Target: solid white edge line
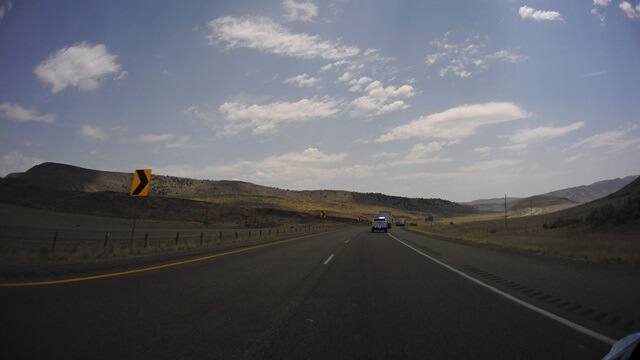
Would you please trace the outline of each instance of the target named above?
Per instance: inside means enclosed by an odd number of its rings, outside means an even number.
[[[593,338],[611,345],[615,344],[618,341],[594,331],[545,310],[537,307],[531,304],[521,300],[509,294],[491,286],[456,269],[428,255],[399,239],[391,234],[387,234],[401,244],[420,254],[434,262],[481,286],[482,286],[505,298],[521,305],[540,314]]]
[[[328,259],[324,262],[324,265],[326,265],[331,261],[334,256],[334,254],[331,254]]]

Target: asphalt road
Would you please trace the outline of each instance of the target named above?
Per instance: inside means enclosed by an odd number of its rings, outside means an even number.
[[[361,227],[326,234],[305,235],[301,238],[216,256],[205,260],[142,272],[76,282],[23,287],[0,287],[0,359],[25,358],[160,358],[375,359],[408,358],[430,359],[599,359],[608,352],[610,345],[519,304],[431,260],[429,256],[475,276],[484,283],[509,289],[486,276],[509,268],[511,255],[436,241],[395,229],[392,236],[382,233],[371,234]],[[600,328],[585,317],[582,322],[606,336],[617,336],[618,328]],[[526,278],[528,263],[539,260],[522,258],[525,270],[508,272],[515,278]],[[607,302],[596,296],[593,302],[609,304],[633,302],[638,299],[611,299]],[[495,268],[481,264],[484,257],[506,263]],[[572,311],[559,307],[553,313],[571,317]],[[546,283],[538,277],[537,289],[546,290]],[[531,296],[530,303],[536,306],[543,301]],[[581,291],[569,289],[567,299]],[[618,308],[624,314],[632,304]],[[549,265],[538,261],[540,268],[547,269]],[[586,304],[592,299],[581,299]]]

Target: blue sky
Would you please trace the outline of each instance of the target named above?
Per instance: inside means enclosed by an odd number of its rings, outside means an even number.
[[[234,179],[287,189],[336,189],[463,201],[504,196],[527,196],[640,172],[640,2],[615,0],[575,1],[293,1],[52,1],[0,0],[0,176],[25,170],[46,160],[102,170],[128,172],[147,167],[157,174],[216,180]]]

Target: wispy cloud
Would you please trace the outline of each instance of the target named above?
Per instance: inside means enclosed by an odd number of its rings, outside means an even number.
[[[581,75],[580,77],[585,78],[597,77],[598,76],[606,75],[608,73],[605,71],[597,71],[599,72],[594,72]]]
[[[525,6],[520,7],[518,12],[522,19],[531,19],[537,21],[559,21],[564,22],[564,20],[559,12],[553,11],[547,11],[537,10],[533,8],[529,7],[525,5]]]
[[[3,20],[6,14],[10,12],[12,10],[13,4],[11,0],[7,1],[6,2],[6,3],[0,5],[0,20]]]
[[[92,139],[103,141],[108,140],[109,138],[108,134],[100,128],[99,127],[95,127],[90,124],[84,124],[80,129],[79,131],[81,135]]]
[[[480,154],[484,156],[488,155],[493,149],[493,148],[489,146],[486,146],[482,147],[478,147],[473,149],[473,151]]]
[[[507,102],[490,102],[492,103],[464,105],[449,109],[442,112],[421,117],[407,124],[392,129],[387,133],[378,137],[374,142],[384,142],[403,139],[416,138],[422,138],[426,139],[433,138],[456,142],[473,135],[479,127],[492,125],[529,117],[532,115],[515,104]]]
[[[308,75],[306,74],[307,73],[303,74],[287,78],[284,81],[285,84],[290,84],[299,87],[312,87],[316,86],[320,83],[321,79],[319,78],[312,77]]]
[[[539,127],[531,129],[527,128],[518,131],[512,135],[506,137],[510,144],[503,147],[503,149],[510,150],[518,150],[523,149],[533,144],[544,142],[554,138],[563,136],[581,128],[586,124],[583,122],[575,122],[569,125],[561,127]]]
[[[234,135],[247,130],[251,130],[253,134],[274,133],[279,131],[278,127],[282,124],[287,123],[303,122],[330,117],[341,112],[341,101],[325,98],[314,97],[310,99],[303,99],[296,102],[275,102],[263,105],[255,104],[250,105],[244,102],[226,102],[221,105],[218,110],[221,113],[225,123],[222,130],[218,135]]]
[[[625,130],[608,131],[594,135],[575,143],[570,147],[573,149],[579,148],[604,149],[608,149],[609,153],[614,153],[622,151],[637,144],[640,144],[640,137],[633,137],[627,136],[633,131],[639,129],[634,125]]]
[[[312,21],[318,14],[318,7],[314,3],[310,1],[306,1],[298,3],[292,0],[284,0],[282,4],[286,12],[285,17],[287,20],[294,21]]]
[[[175,134],[167,133],[165,134],[147,134],[141,135],[135,138],[134,141],[140,143],[151,143],[166,142],[174,140],[177,136]]]
[[[489,41],[488,37],[477,34],[464,34],[454,31],[449,31],[444,35],[443,39],[430,42],[430,46],[436,48],[438,51],[427,56],[425,61],[427,65],[433,65],[440,64],[439,75],[442,77],[450,73],[461,78],[466,78],[486,71],[494,61],[505,61],[509,63],[518,63],[528,60],[527,56],[517,54],[510,50],[504,49],[488,53],[485,49]],[[459,39],[462,34],[463,39]]]
[[[38,110],[34,107],[29,109],[25,108],[18,104],[14,104],[6,102],[1,104],[0,105],[0,117],[10,120],[21,122],[26,122],[30,121],[48,123],[50,124],[56,122],[56,115],[52,114],[39,114]]]
[[[344,45],[338,41],[324,40],[317,36],[301,33],[295,33],[269,18],[261,16],[239,18],[228,16],[209,21],[208,26],[212,33],[208,37],[210,45],[214,46],[219,44],[224,45],[229,49],[238,48],[250,48],[277,55],[308,59],[316,58],[330,60],[346,59],[358,55],[361,51],[356,47]]]
[[[69,86],[75,86],[82,90],[87,91],[93,90],[99,87],[100,83],[109,75],[115,75],[115,80],[120,80],[126,76],[125,72],[120,73],[122,66],[117,61],[118,56],[110,53],[104,44],[92,45],[86,42],[61,49],[52,54],[44,61],[35,68],[34,72],[39,79],[52,87],[51,91],[55,94],[63,90]]]

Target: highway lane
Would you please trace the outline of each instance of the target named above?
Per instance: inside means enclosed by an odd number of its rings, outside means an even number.
[[[478,247],[457,242],[438,240],[397,228],[393,233],[438,259],[464,272],[530,303],[613,338],[620,338],[631,332],[640,332],[640,287],[637,282],[640,277],[640,268],[634,267],[566,261],[561,260]]]
[[[64,358],[338,358],[526,358],[599,359],[608,351],[609,346],[503,298],[432,262],[383,233],[372,234],[356,228],[330,234],[313,235],[297,240],[174,267],[124,276],[66,284],[18,288],[0,288],[0,358]]]

